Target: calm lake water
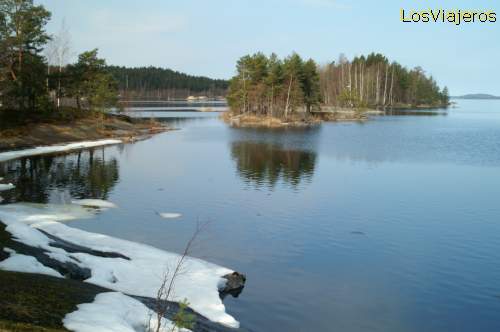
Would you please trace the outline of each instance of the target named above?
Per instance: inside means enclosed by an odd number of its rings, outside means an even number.
[[[65,202],[72,197],[109,199],[121,208],[101,213],[96,219],[71,222],[71,226],[148,244],[170,251],[180,252],[199,221],[209,223],[193,250],[194,255],[247,274],[247,285],[238,299],[226,298],[227,310],[241,322],[242,327],[255,331],[376,331],[385,332],[500,331],[500,101],[461,101],[457,107],[438,115],[379,116],[366,123],[325,123],[320,127],[303,130],[258,130],[229,128],[212,113],[147,112],[146,116],[159,116],[181,130],[164,133],[142,142],[55,157],[40,157],[0,164],[0,176],[17,185],[16,191],[2,193],[4,204],[16,201]],[[182,213],[183,217],[176,220],[160,219],[154,211]]]

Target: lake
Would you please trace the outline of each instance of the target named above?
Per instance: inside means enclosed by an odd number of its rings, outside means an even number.
[[[364,123],[328,123],[308,129],[268,130],[230,128],[218,119],[218,113],[160,111],[141,106],[142,116],[160,118],[178,129],[137,143],[89,150],[60,156],[44,156],[0,163],[0,176],[17,185],[15,190],[1,193],[5,204],[20,201],[61,203],[76,198],[108,199],[120,207],[106,211],[93,219],[72,221],[70,226],[147,244],[170,251],[181,252],[199,222],[207,224],[193,248],[193,255],[247,274],[247,285],[239,298],[225,298],[226,310],[241,322],[241,326],[253,331],[376,331],[385,332],[500,331],[500,101],[478,101],[458,100],[458,107],[434,115],[430,112],[376,116]],[[159,218],[157,212],[182,213],[182,218],[169,220]]]

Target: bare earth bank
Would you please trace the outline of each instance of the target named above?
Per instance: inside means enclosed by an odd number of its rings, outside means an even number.
[[[124,116],[107,115],[102,118],[96,118],[92,117],[79,119],[66,123],[36,123],[10,129],[0,130],[0,151],[13,150],[49,145],[110,138],[119,138],[125,141],[132,141],[138,138],[169,130],[169,128],[157,122],[148,120],[139,120]]]

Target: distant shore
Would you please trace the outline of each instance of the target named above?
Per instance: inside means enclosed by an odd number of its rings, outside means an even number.
[[[97,140],[109,138],[119,138],[126,142],[135,140],[139,138],[169,130],[170,129],[154,121],[133,119],[127,116],[107,114],[100,118],[88,117],[74,120],[70,122],[44,122],[28,124],[7,129],[0,129],[0,151],[24,149],[32,147],[93,140]]]

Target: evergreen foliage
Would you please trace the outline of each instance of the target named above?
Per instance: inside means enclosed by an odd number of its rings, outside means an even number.
[[[252,114],[286,118],[299,112],[304,114],[319,106],[320,100],[320,79],[316,63],[312,59],[305,61],[295,53],[281,61],[274,53],[269,58],[261,53],[241,57],[237,64],[237,74],[231,79],[227,98],[233,114]]]
[[[228,85],[228,81],[219,79],[211,79],[206,77],[189,75],[168,69],[153,67],[145,67],[131,68],[115,66],[109,66],[108,69],[118,83],[118,87],[122,95],[127,95],[131,98],[161,98],[165,99],[172,98],[185,98],[191,95],[203,95],[211,97],[225,96]]]
[[[312,59],[305,61],[295,53],[281,61],[274,53],[268,57],[261,53],[244,56],[238,60],[236,67],[237,74],[231,79],[227,98],[233,115],[246,114],[287,118],[292,115],[306,115],[323,106],[331,106],[353,108],[371,107],[375,108],[437,106],[447,106],[449,102],[448,88],[440,89],[433,77],[426,75],[423,69],[419,67],[410,70],[395,62],[391,62],[381,54],[372,53],[367,56],[356,57],[351,61],[341,54],[338,61],[319,67]]]

